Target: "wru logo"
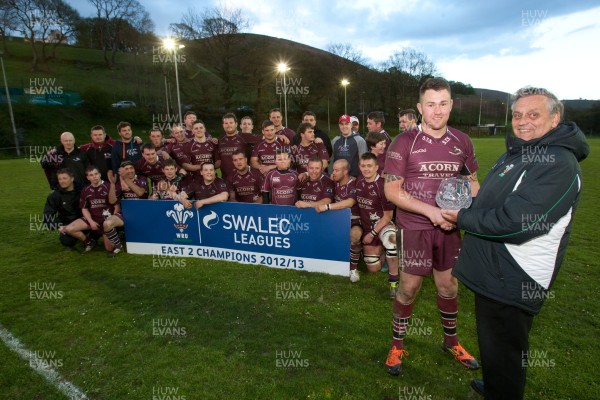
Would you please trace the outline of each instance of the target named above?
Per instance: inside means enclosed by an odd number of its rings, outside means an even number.
[[[193,217],[193,212],[186,210],[184,212],[184,205],[178,203],[173,206],[174,210],[169,210],[165,213],[167,217],[172,217],[175,222],[174,227],[182,233],[189,225],[185,223],[189,217]]]

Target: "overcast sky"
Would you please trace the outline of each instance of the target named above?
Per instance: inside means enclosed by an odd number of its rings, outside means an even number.
[[[288,39],[325,50],[330,42],[349,43],[374,65],[386,60],[389,56],[405,47],[411,47],[428,55],[446,79],[464,82],[476,87],[513,92],[525,85],[545,87],[563,99],[600,99],[600,5],[597,0],[505,0],[501,1],[413,0],[302,0],[235,0],[221,1],[139,0],[151,14],[158,35],[169,35],[169,23],[178,22],[190,6],[201,12],[205,8],[222,4],[243,10],[251,25],[248,32]],[[67,0],[85,16],[92,16],[93,9],[86,0]]]

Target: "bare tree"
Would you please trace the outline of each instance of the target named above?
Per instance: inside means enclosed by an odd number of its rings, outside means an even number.
[[[348,60],[362,65],[366,65],[366,61],[361,52],[348,43],[337,43],[333,42],[327,45],[327,51],[333,54]]]
[[[23,35],[25,39],[29,42],[32,55],[31,71],[37,71],[39,62],[45,63],[45,56],[39,56],[35,43],[37,40],[44,41],[50,28],[53,16],[48,2],[43,0],[7,0],[8,5],[12,10],[13,15],[15,19],[15,30]]]
[[[128,24],[136,26],[136,20],[147,18],[148,15],[144,7],[136,0],[88,0],[96,9],[96,17],[101,22],[100,27],[100,41],[102,49],[104,52],[104,59],[106,64],[109,68],[113,67],[115,63],[116,53],[120,48],[123,31]],[[108,56],[108,51],[112,52],[110,58]]]
[[[427,55],[411,48],[404,48],[399,52],[394,53],[387,61],[383,63],[383,69],[388,70],[394,68],[405,73],[420,81],[423,77],[428,76],[437,75],[437,70],[435,64],[431,61]]]
[[[234,9],[223,5],[217,7],[207,8],[200,12],[190,8],[180,22],[176,24],[171,24],[171,29],[180,39],[193,40],[202,39],[199,43],[202,49],[202,57],[212,65],[221,81],[222,102],[227,109],[231,107],[234,92],[232,84],[231,64],[236,57],[240,57],[244,53],[237,51],[246,38],[239,34],[249,27],[249,21],[244,17],[241,9]]]
[[[0,0],[0,35],[2,38],[4,53],[9,54],[6,42],[6,37],[10,31],[16,30],[16,17],[13,8],[9,5],[7,0]]]
[[[55,5],[54,9],[56,17],[55,29],[56,35],[52,44],[52,58],[56,58],[56,48],[61,44],[66,42],[74,37],[76,31],[77,25],[81,19],[79,13],[72,7],[63,0],[54,0]]]

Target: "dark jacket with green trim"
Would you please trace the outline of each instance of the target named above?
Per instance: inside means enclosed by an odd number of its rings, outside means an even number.
[[[512,137],[507,140],[507,151],[496,163],[488,174],[470,208],[461,210],[458,215],[458,227],[466,231],[461,252],[453,271],[454,275],[472,291],[493,300],[520,308],[532,314],[538,314],[545,299],[554,296],[549,290],[556,277],[564,256],[572,225],[573,217],[580,195],[582,182],[579,162],[586,158],[589,152],[589,146],[582,131],[573,123],[562,123],[541,138],[527,141]]]

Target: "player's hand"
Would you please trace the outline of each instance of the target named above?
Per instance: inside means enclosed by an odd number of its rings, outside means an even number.
[[[213,137],[212,139],[211,137],[211,141],[213,145],[217,145],[218,143],[218,139]]]
[[[186,209],[190,209],[192,206],[192,205],[191,201],[190,201],[186,199],[182,199],[184,200],[180,200],[180,201]]]
[[[324,205],[323,204],[316,206],[315,209],[317,213],[319,213],[327,211],[327,205]]]
[[[289,144],[290,142],[290,140],[283,134],[279,134],[281,135],[277,135],[278,140],[279,140],[284,144]]]
[[[141,138],[137,136],[135,136],[134,139],[134,143],[139,145],[140,144],[143,142]]]
[[[99,226],[96,222],[92,220],[93,221],[89,222],[88,223],[91,229],[95,231],[99,230]]]
[[[441,213],[442,213],[443,218],[450,223],[456,224],[455,223],[457,222],[458,214],[460,210],[454,210],[442,209]]]
[[[201,208],[204,204],[199,200],[195,202],[195,208],[197,209]]]
[[[160,151],[162,158],[165,160],[169,159],[170,157],[168,153],[164,151]]]
[[[109,174],[108,177],[109,182],[112,184],[116,184],[117,180],[115,175],[114,177],[114,174]]]
[[[323,144],[323,140],[320,138],[318,137],[314,139],[314,143],[321,144]]]
[[[363,244],[366,245],[370,245],[372,242],[374,238],[374,236],[370,233],[368,233],[363,239]]]
[[[308,179],[308,175],[306,173],[302,173],[298,175],[298,179],[300,183],[302,183]]]

